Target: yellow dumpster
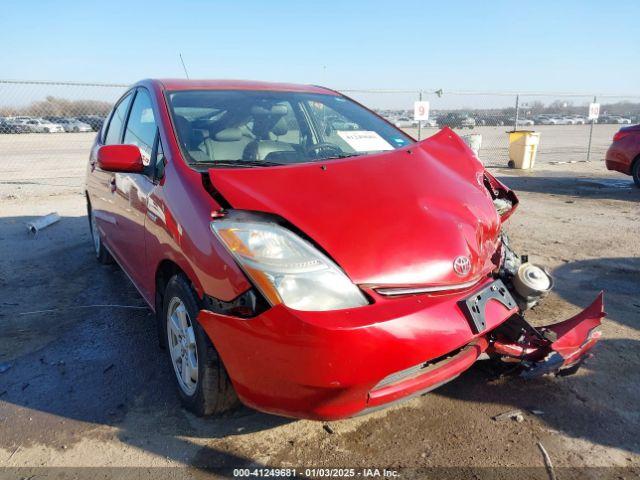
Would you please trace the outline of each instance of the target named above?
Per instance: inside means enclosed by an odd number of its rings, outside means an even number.
[[[534,165],[540,137],[540,132],[521,130],[507,132],[509,141],[509,162],[508,164],[510,168],[527,169],[532,169]]]

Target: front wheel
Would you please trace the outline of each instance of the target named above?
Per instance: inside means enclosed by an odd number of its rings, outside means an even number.
[[[167,351],[181,400],[185,408],[200,416],[223,413],[236,407],[239,402],[224,366],[205,332],[196,320],[200,308],[198,299],[188,280],[182,275],[175,275],[169,281],[165,290],[163,305],[163,333],[167,341]]]
[[[88,209],[90,228],[92,240],[93,241],[94,251],[96,258],[100,264],[107,265],[112,263],[113,259],[111,255],[105,247],[102,242],[101,236],[98,228],[94,212],[90,205],[88,205]]]

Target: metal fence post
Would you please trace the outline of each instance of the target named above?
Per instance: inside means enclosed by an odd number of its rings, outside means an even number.
[[[592,144],[593,127],[596,120],[591,118],[589,137],[588,145],[587,158],[586,157],[587,162],[590,161],[591,146]],[[596,96],[594,96],[593,101],[593,103],[596,103],[597,99],[596,100]]]
[[[422,121],[420,120],[418,120],[418,141],[422,140],[421,139]],[[419,101],[422,101],[423,99],[423,92],[421,91],[419,91]]]
[[[519,113],[519,94],[516,95],[515,114],[514,127],[514,131],[516,131],[518,127]]]

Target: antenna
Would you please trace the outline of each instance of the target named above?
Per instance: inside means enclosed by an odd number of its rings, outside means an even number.
[[[186,78],[189,79],[189,75],[185,64],[181,53],[179,53],[179,57],[183,67],[185,74]]]

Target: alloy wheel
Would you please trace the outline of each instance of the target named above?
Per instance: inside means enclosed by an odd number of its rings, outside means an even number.
[[[198,383],[198,360],[194,328],[186,307],[180,298],[176,297],[171,299],[167,313],[167,336],[169,352],[176,376],[180,387],[185,394],[191,396],[195,393]]]

